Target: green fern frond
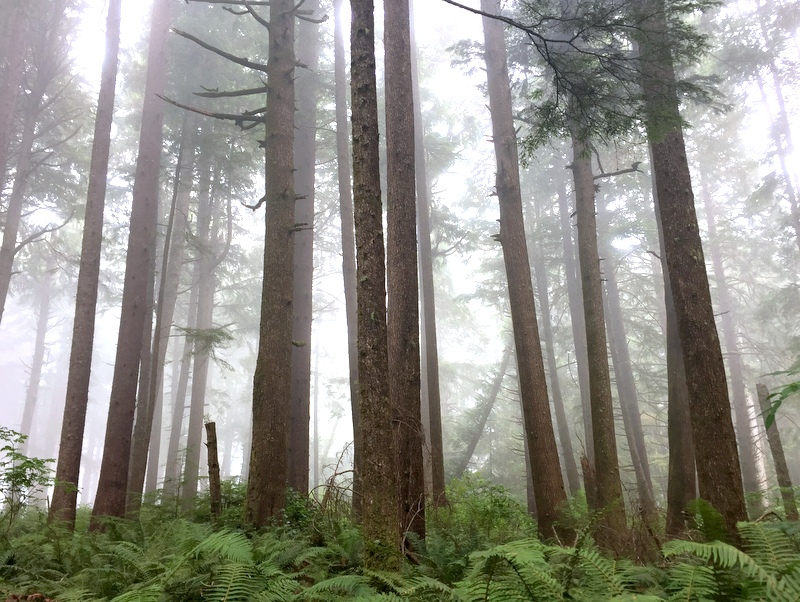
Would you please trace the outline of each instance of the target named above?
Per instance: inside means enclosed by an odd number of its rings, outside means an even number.
[[[163,600],[164,594],[163,588],[157,584],[153,584],[137,589],[133,589],[113,598],[111,602],[159,602]]]
[[[195,547],[192,551],[192,556],[199,558],[203,556],[208,556],[242,564],[253,565],[252,544],[243,533],[227,530],[222,530],[213,533]]]
[[[229,562],[220,566],[215,570],[212,581],[203,593],[203,598],[211,602],[246,602],[251,599],[264,588],[265,582],[251,564],[245,564]]]
[[[746,544],[745,548],[747,552],[759,565],[768,570],[781,574],[798,563],[798,555],[792,542],[786,534],[763,523],[739,523],[738,528]]]
[[[348,596],[352,598],[376,593],[374,589],[370,586],[368,579],[360,575],[349,574],[332,577],[313,585],[302,592],[300,596],[300,600],[322,600],[337,599],[332,597],[334,595],[340,595]]]
[[[603,556],[595,549],[583,547],[578,550],[579,567],[584,573],[583,587],[597,595],[601,594],[606,597],[621,596],[627,593],[621,576],[617,571],[617,563]]]
[[[705,565],[697,565],[684,563],[676,564],[669,572],[669,580],[668,589],[670,602],[708,602],[716,598],[719,591],[714,572],[711,568]]]

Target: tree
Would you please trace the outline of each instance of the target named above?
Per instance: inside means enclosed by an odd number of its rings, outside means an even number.
[[[532,475],[538,513],[538,527],[541,535],[548,538],[556,536],[556,525],[561,507],[566,501],[547,394],[547,387],[539,336],[524,227],[519,176],[518,154],[513,120],[510,85],[507,67],[503,25],[497,20],[484,16],[485,56],[495,152],[497,164],[496,189],[500,207],[500,235],[508,286],[516,353],[521,401],[531,463],[529,469]],[[486,13],[499,14],[499,3],[493,0],[481,0],[481,9]]]
[[[253,389],[253,414],[251,451],[245,516],[247,521],[260,527],[283,510],[287,485],[291,383],[293,267],[296,198],[294,176],[295,48],[295,3],[291,0],[275,0],[269,4],[269,52],[267,66],[267,108],[264,114],[266,130],[265,154],[266,198],[264,267],[258,352]]]
[[[394,415],[395,446],[400,490],[400,516],[402,528],[424,537],[425,529],[424,474],[422,452],[424,442],[420,411],[420,351],[416,224],[414,103],[411,67],[409,0],[399,0],[385,4],[384,40],[385,54],[387,177],[387,282],[388,304],[387,324],[390,398]]]
[[[97,493],[92,514],[92,529],[100,528],[99,516],[123,516],[126,508],[129,464],[137,385],[142,348],[141,343],[148,308],[145,301],[150,263],[155,252],[160,162],[162,141],[163,104],[159,96],[163,94],[166,84],[166,65],[165,46],[172,14],[172,6],[170,0],[157,0],[153,7],[148,52],[147,73],[131,213],[120,323],[105,441]]]
[[[298,198],[295,208],[293,307],[291,401],[288,486],[304,495],[308,493],[309,473],[309,423],[311,368],[312,300],[315,195],[317,112],[319,77],[317,71],[319,60],[319,22],[312,17],[298,20],[298,37],[297,60],[308,72],[299,72],[295,83],[298,108],[296,113],[297,129],[295,136],[296,192]],[[319,6],[318,0],[311,0],[302,7],[312,15],[316,14]]]
[[[746,519],[742,480],[721,349],[715,323],[684,142],[666,18],[662,3],[645,3],[639,7],[650,15],[647,34],[639,40],[640,64],[646,114],[646,125],[652,160],[655,197],[663,235],[665,261],[673,298],[686,374],[700,495],[721,513],[730,537],[737,541],[736,523]]]
[[[102,240],[102,231],[118,60],[121,17],[121,0],[109,1],[106,25],[106,44],[97,105],[81,251],[66,397],[55,480],[55,486],[49,512],[50,519],[61,519],[74,528],[77,499],[77,491],[89,391]]]
[[[388,443],[393,440],[392,413],[389,393],[384,252],[380,177],[377,90],[375,67],[374,8],[372,0],[351,0],[351,83],[354,214],[357,262],[358,346],[359,366],[359,429],[356,435],[356,445],[360,445],[359,464],[361,488],[361,500],[357,502],[361,515],[365,545],[365,563],[371,567],[399,567],[400,534],[398,504],[399,494],[394,445]]]

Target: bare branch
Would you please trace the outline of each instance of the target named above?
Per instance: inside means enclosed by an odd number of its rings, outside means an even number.
[[[72,220],[73,215],[71,212],[69,216],[64,222],[59,225],[50,226],[37,231],[24,239],[15,247],[13,254],[15,255],[23,248],[29,244],[40,241],[43,236],[49,233],[57,231],[61,229],[65,226]]]
[[[245,89],[232,91],[220,91],[217,89],[213,89],[203,88],[204,92],[195,92],[194,95],[199,97],[208,98],[228,98],[262,94],[267,93],[268,87],[266,84],[256,88]]]
[[[612,172],[602,172],[599,174],[594,176],[594,180],[613,177],[624,174],[637,172],[641,173],[639,166],[640,162],[635,162],[628,168]]]
[[[176,107],[196,113],[204,116],[222,120],[233,121],[242,128],[244,122],[248,122],[265,123],[264,118],[255,114],[236,114],[218,113],[205,110],[178,102],[163,96],[159,95],[164,101]],[[264,109],[258,109],[255,113],[262,112]]]
[[[191,41],[204,48],[232,62],[249,68],[263,72],[267,72],[267,65],[254,62],[244,57],[240,57],[229,53],[218,48],[186,32],[171,27],[172,32]]]
[[[247,10],[254,19],[260,24],[269,30],[270,29],[270,25],[268,21],[256,12],[253,8],[251,3],[247,0],[243,0],[245,6]]]
[[[266,201],[266,195],[264,195],[257,203],[253,205],[249,205],[245,203],[242,203],[245,207],[254,211],[260,208]]]

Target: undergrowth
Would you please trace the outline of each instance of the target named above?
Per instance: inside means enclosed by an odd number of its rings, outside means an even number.
[[[106,600],[117,602],[204,601],[213,602],[257,601],[404,600],[425,602],[448,601],[661,601],[686,602],[764,600],[786,602],[800,600],[800,529],[797,524],[779,521],[740,524],[742,550],[717,540],[676,540],[664,544],[659,562],[647,565],[609,558],[596,549],[585,529],[571,548],[544,543],[535,537],[535,526],[521,506],[503,489],[473,476],[453,484],[448,492],[449,506],[429,513],[427,541],[414,543],[415,554],[400,573],[369,571],[362,566],[360,537],[345,504],[301,498],[290,498],[284,522],[259,532],[245,531],[240,524],[242,484],[226,483],[226,512],[213,522],[201,497],[193,516],[177,516],[177,508],[162,500],[151,500],[144,505],[138,521],[109,520],[103,533],[87,533],[88,511],[82,508],[75,533],[48,524],[42,511],[27,507],[9,531],[0,537],[0,596],[40,594],[61,602]],[[577,521],[584,520],[580,505],[573,512]]]

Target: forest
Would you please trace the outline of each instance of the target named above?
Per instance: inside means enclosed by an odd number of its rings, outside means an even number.
[[[310,601],[325,600],[496,601],[799,601],[800,597],[800,198],[800,159],[792,142],[800,127],[800,4],[789,0],[205,0],[0,0],[0,594],[8,601]]]

